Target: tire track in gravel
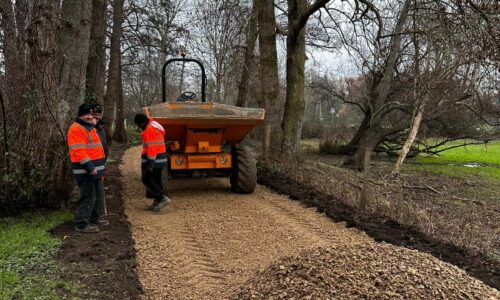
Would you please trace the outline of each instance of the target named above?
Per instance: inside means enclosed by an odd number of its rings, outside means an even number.
[[[173,203],[159,214],[144,210],[145,206],[150,203],[144,196],[144,189],[140,180],[140,147],[134,147],[126,151],[123,159],[124,163],[121,167],[124,183],[124,197],[126,213],[129,219],[137,253],[139,279],[143,287],[142,299],[224,299],[254,274],[282,256],[295,255],[306,249],[314,248],[319,246],[374,243],[371,239],[355,230],[333,222],[313,209],[304,207],[298,203],[260,186],[250,195],[239,195],[231,192],[228,179],[223,178],[171,180],[168,189]]]

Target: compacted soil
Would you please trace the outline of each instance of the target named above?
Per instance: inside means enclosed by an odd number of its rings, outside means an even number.
[[[360,296],[364,298],[391,292],[387,298],[403,298],[407,296],[425,299],[430,297],[453,298],[458,294],[465,299],[493,299],[500,298],[498,291],[467,275],[461,270],[429,255],[390,245],[380,245],[363,232],[353,228],[347,228],[344,223],[335,223],[312,208],[307,208],[299,203],[260,186],[250,196],[231,193],[228,178],[192,179],[178,179],[168,182],[168,193],[173,202],[160,213],[155,213],[144,208],[152,202],[144,197],[144,189],[140,180],[140,146],[126,150],[121,167],[125,212],[129,220],[137,254],[138,275],[143,289],[142,299],[149,299],[328,299]],[[387,289],[387,282],[397,282],[394,292]],[[336,295],[327,293],[334,287],[339,287]],[[377,286],[374,282],[378,277],[384,284]],[[309,273],[306,277],[299,275],[297,271]],[[282,273],[291,275],[287,279],[280,277]],[[365,264],[364,256],[370,258]],[[422,281],[427,282],[421,290]]]

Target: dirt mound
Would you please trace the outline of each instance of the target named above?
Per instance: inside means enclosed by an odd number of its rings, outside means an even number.
[[[438,260],[430,255],[407,249],[384,244],[370,244],[372,245],[342,246],[335,246],[327,248],[318,248],[304,252],[297,256],[288,257],[278,261],[256,275],[245,284],[230,299],[500,299],[500,293],[496,290],[469,276],[463,271],[456,267]]]

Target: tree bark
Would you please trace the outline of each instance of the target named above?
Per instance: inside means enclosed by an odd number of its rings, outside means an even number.
[[[287,39],[287,48],[286,63],[287,67],[286,78],[287,83],[286,90],[286,99],[284,115],[282,126],[283,131],[282,152],[288,155],[295,153],[299,147],[305,103],[304,100],[304,77],[305,55],[305,25],[299,28],[297,25],[302,17],[307,7],[307,2],[304,0],[288,0],[288,19],[289,29]]]
[[[251,75],[253,67],[253,59],[256,42],[258,36],[257,23],[258,18],[257,13],[257,5],[258,4],[254,3],[248,24],[247,30],[245,50],[244,59],[241,78],[238,88],[238,93],[237,97],[236,106],[243,107],[247,106],[249,92],[250,80]]]
[[[87,67],[86,98],[98,103],[103,101],[104,90],[105,86],[105,42],[107,11],[107,7],[106,0],[93,0],[92,19],[90,42],[89,57],[88,65]]]
[[[121,64],[119,67],[117,87],[116,117],[115,128],[113,136],[114,140],[121,143],[125,143],[128,141],[124,121],[124,95],[123,91],[122,70]],[[120,55],[120,63],[121,61],[121,53]]]
[[[124,18],[124,14],[123,10],[124,4],[124,0],[113,0],[113,21],[111,41],[110,58],[108,70],[108,76],[106,93],[104,99],[104,103],[103,120],[105,124],[105,131],[108,142],[111,142],[112,133],[111,132],[115,117],[115,106],[118,100],[117,98],[119,87],[121,56],[121,48],[122,26]]]
[[[401,169],[403,163],[410,149],[413,144],[418,133],[421,121],[422,121],[423,111],[425,107],[425,101],[423,100],[417,108],[413,118],[407,138],[400,152],[400,154],[396,163],[393,171],[393,175],[399,176]]]
[[[46,201],[50,207],[63,207],[68,201],[63,199],[70,199],[72,189],[71,176],[67,154],[66,135],[66,129],[70,125],[68,121],[76,112],[69,109],[70,105],[67,95],[63,98],[61,93],[69,91],[60,85],[61,73],[68,71],[63,64],[71,61],[76,63],[77,57],[67,57],[63,62],[61,56],[65,54],[71,55],[79,53],[64,52],[58,39],[60,25],[60,17],[66,22],[71,18],[61,13],[60,0],[51,0],[49,1],[38,1],[32,6],[31,18],[37,22],[27,22],[26,37],[29,37],[28,43],[28,63],[29,69],[37,71],[27,73],[27,81],[29,92],[37,95],[37,100],[43,107],[44,118],[37,120],[33,125],[35,138],[27,136],[30,131],[26,132],[26,140],[32,139],[37,143],[43,143],[44,147],[39,148],[40,144],[36,145],[35,157],[31,157],[32,163],[43,162],[45,169],[50,171],[49,175],[51,186],[47,188],[50,191]],[[84,66],[80,75],[75,69],[75,76],[81,75],[82,83],[82,91],[85,77]],[[69,32],[65,31],[63,36],[59,38],[68,38]],[[40,132],[39,128],[45,128]],[[86,58],[88,53],[83,54]]]
[[[364,160],[364,165],[365,167],[363,173],[363,183],[359,201],[359,209],[362,211],[366,210],[366,208],[368,205],[370,201],[369,185],[370,165],[371,157],[373,152],[373,148],[369,148],[365,149],[363,158]]]
[[[59,84],[61,91],[61,98],[64,103],[69,105],[65,107],[63,105],[58,113],[63,113],[64,115],[75,112],[77,107],[84,101],[86,74],[89,54],[92,7],[92,0],[64,0],[62,3],[60,30],[58,34],[58,47],[62,58],[60,70],[61,70]]]
[[[3,31],[3,52],[5,63],[5,83],[1,85],[4,90],[4,100],[7,106],[9,103],[19,101],[25,88],[24,81],[25,72],[24,74],[23,60],[24,56],[19,54],[25,52],[20,52],[18,40],[21,36],[24,29],[16,26],[16,21],[14,7],[11,0],[0,0],[0,13],[2,17],[0,26]]]
[[[270,147],[272,130],[273,124],[277,123],[277,115],[272,103],[276,103],[279,93],[279,82],[277,56],[276,41],[275,19],[274,10],[274,0],[256,0],[255,4],[257,7],[259,30],[258,34],[259,40],[260,63],[262,98],[261,106],[266,110],[266,115],[264,125],[264,129],[262,138],[264,159],[267,164],[270,159]]]

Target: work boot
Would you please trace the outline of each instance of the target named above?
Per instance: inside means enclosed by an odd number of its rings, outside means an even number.
[[[162,208],[168,205],[171,201],[168,197],[164,195],[162,200],[155,206],[153,207],[153,211],[157,212],[161,211]]]
[[[92,225],[102,226],[106,226],[110,224],[108,220],[102,219],[98,219],[97,221],[92,223]]]
[[[148,210],[153,210],[155,206],[159,204],[161,202],[157,200],[154,200],[152,204],[148,205],[147,205],[145,209]]]
[[[85,233],[98,233],[99,231],[98,227],[95,226],[90,224],[88,224],[82,228],[76,227],[75,226],[75,230],[78,232]]]

